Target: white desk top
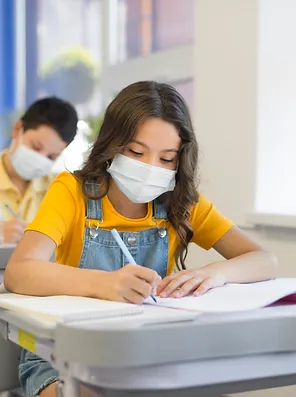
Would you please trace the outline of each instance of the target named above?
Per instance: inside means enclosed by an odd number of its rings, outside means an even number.
[[[79,380],[109,388],[127,390],[151,390],[151,387],[161,390],[196,387],[196,388],[217,387],[225,393],[244,391],[255,388],[278,386],[296,383],[296,305],[262,309],[254,312],[224,315],[201,315],[193,322],[165,324],[157,324],[142,326],[139,322],[131,321],[125,318],[67,325],[59,324],[56,329],[21,315],[1,310],[0,318],[14,326],[22,328],[44,340],[53,340],[53,353],[59,365],[67,362],[68,373]],[[163,360],[164,354],[168,357]]]

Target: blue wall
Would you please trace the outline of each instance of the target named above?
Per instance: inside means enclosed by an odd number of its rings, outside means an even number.
[[[15,0],[0,0],[0,76],[0,147],[4,147],[7,142],[9,137],[9,115],[15,108],[15,32],[14,28],[15,12]]]
[[[37,35],[38,13],[38,0],[26,0],[26,105],[28,106],[37,99],[38,93],[38,40]]]

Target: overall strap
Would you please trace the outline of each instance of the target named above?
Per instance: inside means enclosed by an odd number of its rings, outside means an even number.
[[[102,201],[101,199],[95,200],[91,199],[87,199],[87,211],[86,215],[88,219],[93,219],[101,221],[103,220],[102,207]],[[100,185],[95,183],[86,183],[85,187],[86,187],[87,194],[88,193],[93,196],[95,196],[99,195],[100,191]]]
[[[153,217],[156,219],[162,219],[167,220],[167,215],[166,204],[163,202],[159,202],[161,201],[157,199],[153,201]]]

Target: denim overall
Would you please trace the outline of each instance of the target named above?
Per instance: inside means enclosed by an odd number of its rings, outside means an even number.
[[[85,224],[84,243],[79,268],[95,269],[107,271],[116,271],[128,263],[125,258],[109,230],[103,230],[103,215],[108,216],[108,214],[103,214],[101,200],[93,200],[87,199],[87,215]],[[141,265],[155,270],[161,277],[165,277],[167,273],[168,255],[168,234],[166,230],[157,226],[160,221],[168,219],[165,205],[157,201],[153,201],[153,217],[155,221],[156,227],[138,232],[119,232],[120,235],[136,262]],[[23,350],[21,357],[19,369],[19,375],[20,383],[27,397],[38,396],[39,392],[52,383],[58,380],[59,375],[57,370],[52,367],[50,363],[40,358],[33,353]],[[97,226],[94,228],[90,228],[90,219],[97,220]],[[95,189],[95,185],[89,185],[88,190],[94,194]]]

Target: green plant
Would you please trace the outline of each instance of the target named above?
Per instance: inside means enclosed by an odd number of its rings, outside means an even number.
[[[81,47],[74,47],[65,49],[52,59],[43,69],[40,74],[40,82],[41,88],[45,91],[47,95],[56,95],[69,101],[76,105],[86,104],[91,98],[95,88],[99,80],[99,68],[92,56],[88,51]]]

